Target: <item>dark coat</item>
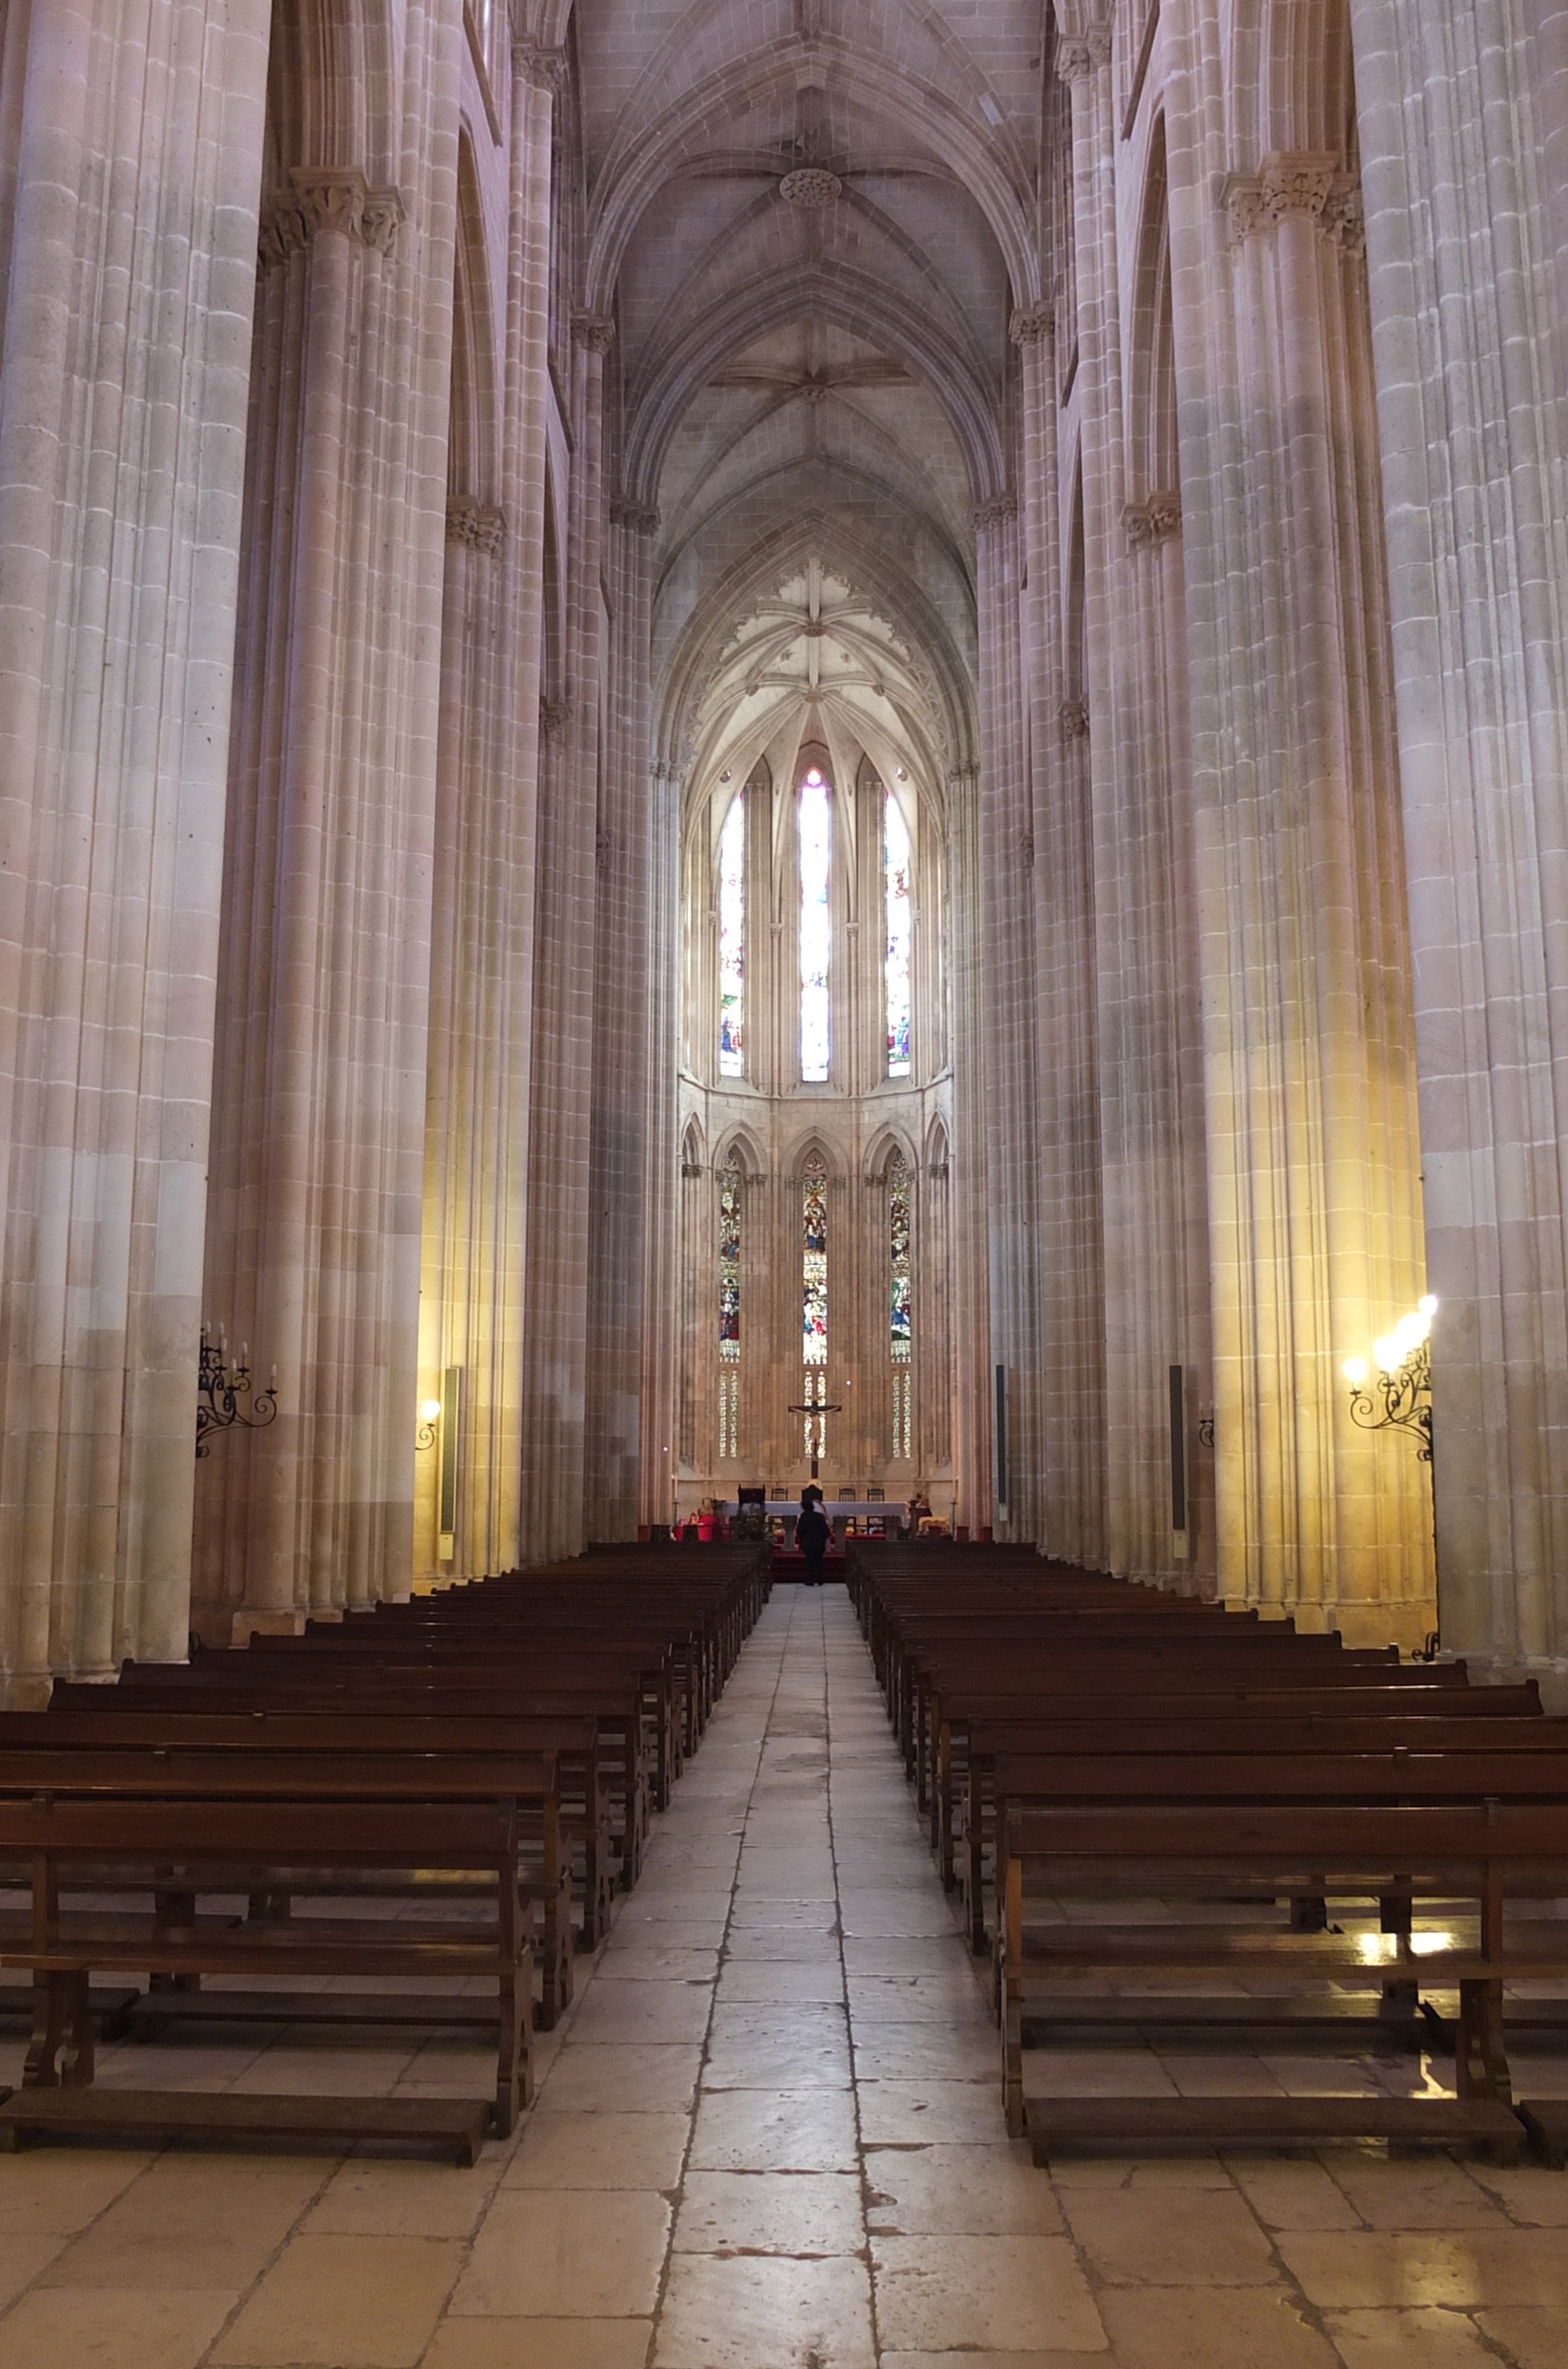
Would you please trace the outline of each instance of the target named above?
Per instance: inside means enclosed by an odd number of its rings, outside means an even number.
[[[796,1521],[795,1542],[803,1553],[808,1556],[819,1555],[824,1552],[831,1538],[830,1525],[815,1504],[803,1511]]]

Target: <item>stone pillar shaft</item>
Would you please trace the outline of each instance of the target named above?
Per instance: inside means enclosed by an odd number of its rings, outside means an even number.
[[[198,1505],[198,1614],[212,1638],[280,1628],[406,1593],[412,1572],[419,1254],[455,208],[457,28],[422,18],[397,67],[418,137],[406,152],[404,190],[375,189],[353,165],[295,167],[275,193],[264,239],[225,891],[221,1035],[206,1287],[209,1316],[248,1343],[261,1375],[276,1363],[279,1413],[271,1428],[221,1441],[203,1469]]]
[[[650,614],[655,513],[624,500],[612,503],[608,542],[613,613],[606,661],[609,692],[596,868],[595,977],[592,1024],[593,1101],[590,1154],[589,1436],[585,1455],[588,1527],[595,1539],[635,1539],[639,1515],[647,1259],[652,1240],[650,1140],[656,1109],[673,1104],[669,1071],[656,1070],[655,978],[662,980],[676,953],[659,893],[667,849],[656,848],[651,828]]]
[[[992,1364],[1007,1368],[1007,1473],[994,1474],[987,1503],[1005,1479],[1007,1516],[996,1517],[1006,1536],[1033,1539],[1037,1525],[1036,1393],[1038,1372],[1036,1095],[1037,1070],[1034,1026],[1036,1001],[1033,923],[1033,814],[1024,755],[1020,658],[1022,574],[1017,505],[1011,498],[984,504],[977,514],[977,566],[980,661],[981,836],[985,957],[981,1032],[986,1045],[985,1094]]]
[[[528,1395],[525,1413],[523,1547],[528,1561],[554,1560],[578,1552],[584,1543],[589,1240],[591,1208],[590,1127],[603,509],[602,460],[604,360],[610,325],[583,318],[575,329],[572,400],[573,463],[568,508],[568,612],[564,709],[540,813],[530,1180]]]
[[[416,1571],[420,1579],[471,1579],[514,1567],[523,1559],[521,1503],[526,1359],[525,1282],[543,615],[553,94],[558,60],[521,40],[514,44],[509,120],[508,274],[497,503],[473,491],[449,503],[429,1075],[419,1397],[441,1398],[446,1368],[462,1368],[457,1523],[450,1562],[439,1561],[438,1453],[419,1457]]]
[[[1568,18],[1553,0],[1483,0],[1461,12],[1413,13],[1386,0],[1351,0],[1391,594],[1395,683],[1410,901],[1430,1282],[1441,1303],[1432,1349],[1442,1643],[1499,1667],[1568,1672],[1568,1230],[1560,1149],[1568,1127],[1568,966],[1562,926],[1568,853],[1562,799],[1568,749]]]
[[[1213,1274],[1219,1572],[1225,1595],[1365,1640],[1415,1642],[1431,1624],[1431,1551],[1425,1475],[1407,1439],[1371,1436],[1352,1425],[1342,1360],[1363,1354],[1424,1291],[1413,1076],[1370,381],[1351,181],[1335,157],[1271,155],[1256,176],[1233,177],[1219,209],[1200,146],[1179,120],[1171,142],[1184,505],[1194,708],[1194,761]]]
[[[0,219],[6,261],[0,325],[0,1114],[4,1265],[0,1379],[0,1700],[42,1700],[52,1674],[110,1677],[123,1658],[181,1659],[188,1632],[194,1416],[223,808],[269,11],[263,0],[52,0],[9,18]]]

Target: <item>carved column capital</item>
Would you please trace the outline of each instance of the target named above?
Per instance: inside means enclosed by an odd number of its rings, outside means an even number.
[[[1135,553],[1142,549],[1158,545],[1180,534],[1182,526],[1182,512],[1179,498],[1170,492],[1156,492],[1141,502],[1130,502],[1124,508],[1123,517],[1129,550]]]
[[[293,167],[291,177],[304,237],[327,231],[358,240],[383,254],[390,254],[406,212],[400,194],[395,189],[372,189],[358,167]]]
[[[1090,24],[1082,34],[1059,40],[1056,54],[1056,67],[1059,77],[1069,84],[1073,84],[1106,68],[1111,61],[1112,33],[1109,19]]]
[[[1366,245],[1365,212],[1361,189],[1357,182],[1332,192],[1323,212],[1322,226],[1325,232],[1345,254],[1357,258],[1364,256]]]
[[[357,239],[361,234],[364,206],[368,192],[365,177],[357,168],[294,167],[290,175],[307,237],[322,232],[336,232]]]
[[[486,555],[492,555],[499,549],[505,534],[505,515],[501,509],[468,496],[458,496],[449,500],[446,511],[446,539]]]
[[[657,534],[661,516],[657,507],[640,503],[626,497],[612,497],[610,505],[610,515],[612,523],[632,532],[647,535]]]
[[[1047,341],[1055,336],[1056,317],[1054,305],[1047,302],[1040,302],[1027,307],[1014,310],[1010,324],[1010,336],[1013,343],[1021,347]]]
[[[530,37],[519,36],[513,40],[511,53],[514,73],[534,88],[558,95],[566,77],[566,53],[562,49],[546,47]]]
[[[390,256],[395,244],[396,235],[405,219],[405,210],[400,193],[395,188],[367,191],[361,215],[361,235],[366,245],[384,256]]]
[[[1081,696],[1062,701],[1059,713],[1059,719],[1065,737],[1069,739],[1087,740],[1090,734],[1090,718],[1087,700]]]
[[[263,200],[258,223],[258,246],[259,266],[264,269],[276,268],[304,249],[307,238],[306,225],[299,204],[285,195]]]
[[[615,329],[613,320],[608,315],[582,310],[574,313],[572,326],[574,338],[589,351],[601,356],[608,353],[614,342]]]
[[[1016,498],[1011,495],[1002,495],[974,505],[970,511],[971,522],[977,532],[983,532],[1006,523],[1016,517],[1017,509]]]
[[[1222,196],[1235,239],[1243,241],[1260,230],[1270,230],[1288,217],[1304,218],[1328,232],[1341,245],[1353,245],[1361,219],[1357,181],[1334,155],[1326,153],[1300,152],[1267,155],[1256,175],[1230,175],[1225,182]]]

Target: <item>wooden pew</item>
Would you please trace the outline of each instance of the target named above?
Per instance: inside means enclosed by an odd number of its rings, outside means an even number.
[[[520,1808],[522,1839],[531,1857],[522,1876],[541,1908],[539,2028],[549,2031],[573,1996],[570,1846],[574,1834],[584,1842],[588,1874],[584,1901],[587,1947],[594,1942],[593,1903],[608,1856],[608,1828],[592,1720],[538,1719],[463,1720],[368,1715],[351,1704],[326,1713],[274,1712],[259,1707],[239,1713],[120,1710],[114,1717],[63,1711],[0,1714],[0,1783],[9,1783],[29,1755],[50,1754],[74,1766],[105,1751],[155,1752],[163,1760],[213,1754],[363,1764],[374,1772],[391,1757],[416,1754],[462,1767],[476,1761],[493,1770],[506,1755],[519,1755],[529,1771],[542,1754],[555,1763],[557,1784],[550,1799]],[[280,1880],[256,1889],[256,1913],[282,1916],[309,1885]],[[408,1872],[395,1878],[383,1872],[363,1878],[359,1890],[380,1896],[419,1896],[431,1887]],[[189,2019],[207,2012],[188,2000],[178,2010]],[[451,1881],[439,1886],[443,1898],[459,1896]]]
[[[1010,2132],[1030,2135],[1038,2162],[1074,2139],[1185,2138],[1219,2144],[1353,2136],[1516,2145],[1519,2134],[1502,2022],[1504,1985],[1568,1976],[1568,1935],[1545,1920],[1508,1918],[1509,1903],[1568,1892],[1568,1802],[1503,1802],[1370,1807],[1359,1802],[1045,1805],[1010,1800],[1004,1825],[1002,1956],[1003,2103]],[[1063,1981],[1284,1981],[1315,1989],[1370,1970],[1395,1983],[1459,1992],[1458,2100],[1093,2099],[1024,2102],[1023,2027],[1033,1999],[1059,1997]],[[1236,1881],[1279,1899],[1315,1886],[1337,1905],[1400,1896],[1409,1904],[1409,1930],[1374,1938],[1348,1934],[1130,1922],[1039,1924],[1030,1906],[1060,1899],[1206,1898]],[[1557,2117],[1526,2105],[1527,2125],[1550,2131]],[[1422,1931],[1415,1919],[1427,1907],[1443,1914],[1440,1931]]]
[[[196,2128],[240,2139],[258,2134],[419,2137],[446,2145],[472,2162],[486,2120],[504,2135],[532,2096],[532,1914],[516,1879],[521,1841],[514,1799],[411,1798],[392,1779],[383,1798],[368,1800],[308,1790],[302,1778],[292,1797],[126,1792],[122,1774],[110,1791],[0,1792],[0,1856],[25,1858],[31,1870],[29,1914],[0,1923],[0,1964],[33,1975],[40,2009],[23,2089],[0,2105],[0,2143],[44,2131],[96,2134],[127,2129],[162,2137]],[[94,1972],[233,1977],[486,1978],[494,1984],[498,2053],[493,2106],[462,2100],[293,2099],[280,2122],[279,2102],[223,2096],[96,2094],[89,1980]],[[197,1912],[196,1898],[228,1887],[237,1868],[281,1863],[330,1875],[408,1865],[487,1873],[494,1886],[494,1917],[453,1925],[380,1918],[258,1920]],[[120,1894],[148,1895],[147,1907],[70,1903],[74,1870],[114,1867]],[[258,2123],[258,2101],[273,2110]]]

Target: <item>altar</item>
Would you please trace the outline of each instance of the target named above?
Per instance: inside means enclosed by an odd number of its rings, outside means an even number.
[[[839,1497],[823,1499],[820,1510],[832,1528],[834,1547],[841,1547],[852,1520],[858,1535],[865,1535],[873,1523],[883,1528],[889,1538],[904,1534],[907,1514],[906,1502]],[[763,1500],[764,1514],[784,1523],[785,1549],[794,1549],[795,1528],[801,1511],[799,1495]],[[719,1511],[732,1523],[739,1510],[738,1500],[720,1501]]]

